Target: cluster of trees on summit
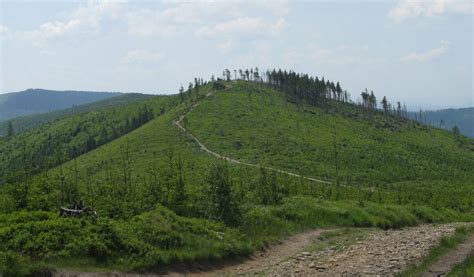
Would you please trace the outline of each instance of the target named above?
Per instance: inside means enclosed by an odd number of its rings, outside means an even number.
[[[425,113],[421,110],[418,112],[409,112],[406,106],[399,101],[394,104],[390,103],[387,97],[383,96],[382,100],[378,100],[374,92],[367,89],[361,92],[360,97],[356,102],[351,99],[350,93],[342,88],[339,82],[334,82],[306,74],[279,69],[260,71],[258,67],[247,69],[233,69],[235,70],[224,69],[222,73],[222,78],[211,77],[211,81],[214,89],[223,89],[226,87],[218,81],[244,80],[261,84],[266,85],[284,92],[290,102],[297,103],[301,101],[305,101],[310,104],[322,106],[331,101],[354,104],[360,107],[370,120],[372,120],[376,112],[381,112],[386,116],[392,116],[400,120],[407,122],[412,121],[432,125],[428,121]],[[461,133],[458,126],[453,126],[451,131],[456,139],[460,139]],[[207,83],[196,77],[194,87],[197,91],[200,85],[204,85]],[[191,82],[187,90],[192,92],[193,86]],[[179,94],[183,94],[184,90],[182,87]]]
[[[302,100],[315,105],[323,105],[329,101],[334,101],[346,103],[356,104],[361,107],[363,111],[372,116],[375,111],[383,111],[384,114],[391,115],[403,120],[413,119],[422,122],[423,120],[421,112],[411,117],[406,106],[399,101],[394,105],[389,102],[385,95],[379,103],[374,92],[367,89],[361,92],[360,99],[356,102],[353,101],[349,92],[341,87],[340,83],[327,80],[323,77],[311,76],[309,74],[295,73],[297,72],[278,69],[267,70],[263,72],[259,71],[258,67],[255,68],[234,70],[224,69],[222,75],[222,79],[212,76],[211,82],[223,80],[227,81],[236,80],[242,80],[254,82],[270,86],[285,92],[290,101],[295,102]]]

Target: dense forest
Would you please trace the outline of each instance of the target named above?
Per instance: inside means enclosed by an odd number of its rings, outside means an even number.
[[[360,91],[360,101],[354,101],[338,82],[282,70],[261,71],[255,69],[224,70],[222,76],[208,81],[197,78],[176,95],[153,97],[115,107],[109,106],[64,117],[0,139],[0,253],[5,259],[0,260],[0,269],[3,274],[22,274],[86,261],[89,268],[148,271],[172,263],[187,263],[247,255],[269,242],[308,228],[337,226],[395,228],[423,223],[473,220],[474,194],[474,140],[457,133],[422,124],[410,117],[404,105],[393,103],[369,90]],[[77,216],[59,216],[60,207],[73,210],[83,206],[92,212]],[[196,139],[216,154],[206,153]]]

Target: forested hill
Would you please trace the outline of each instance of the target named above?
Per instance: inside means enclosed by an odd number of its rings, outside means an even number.
[[[39,113],[49,112],[62,109],[69,108],[75,105],[79,105],[93,102],[120,95],[120,93],[73,91],[57,91],[41,89],[28,89],[28,90],[0,95],[0,122],[15,117]]]
[[[20,270],[31,270],[29,265],[58,267],[86,260],[90,266],[107,266],[109,270],[140,271],[153,270],[171,263],[183,264],[247,255],[272,241],[305,229],[321,227],[372,227],[393,228],[424,223],[474,220],[474,140],[454,133],[410,120],[407,110],[399,103],[391,105],[387,99],[368,91],[361,93],[361,103],[354,103],[339,83],[286,71],[260,72],[256,70],[224,71],[224,78],[207,81],[197,78],[177,95],[157,96],[118,107],[109,107],[67,117],[0,140],[0,240],[2,261],[14,261]],[[100,221],[92,216],[66,218],[58,216],[59,207],[73,207],[80,201],[100,214]]]
[[[103,109],[109,107],[116,107],[126,105],[153,97],[152,95],[132,93],[125,94],[90,103],[74,106],[70,108],[39,114],[17,117],[6,121],[0,122],[0,136],[7,136],[9,126],[11,126],[13,134],[18,134],[26,131],[32,128],[64,118],[86,113],[91,111]]]
[[[422,120],[426,123],[438,127],[450,130],[455,126],[459,128],[462,134],[474,138],[474,107],[468,107],[470,108],[451,109],[447,109],[435,111],[428,111],[422,112]]]

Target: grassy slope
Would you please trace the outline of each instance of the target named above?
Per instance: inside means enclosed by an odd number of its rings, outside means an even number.
[[[225,256],[248,253],[267,242],[306,228],[337,226],[374,226],[389,228],[417,224],[421,222],[438,222],[470,220],[471,216],[445,209],[435,210],[426,207],[379,204],[365,201],[376,201],[376,197],[371,198],[369,190],[356,190],[346,187],[342,193],[347,200],[335,202],[334,186],[313,187],[293,178],[277,176],[280,188],[291,185],[287,196],[279,206],[260,206],[254,192],[258,190],[258,169],[229,164],[234,183],[233,190],[241,206],[242,216],[240,225],[233,229],[223,230],[228,234],[229,243],[224,247],[208,235],[209,241],[194,242],[195,228],[185,224],[187,218],[177,216],[160,206],[156,207],[157,202],[169,207],[177,177],[168,174],[176,170],[178,159],[183,162],[187,196],[185,216],[207,218],[210,203],[206,176],[209,165],[216,162],[215,158],[200,151],[195,143],[178,131],[171,123],[190,106],[190,101],[175,105],[162,116],[119,138],[77,158],[79,188],[83,199],[97,209],[106,222],[112,221],[107,228],[89,226],[87,220],[80,224],[87,226],[80,237],[69,236],[67,240],[58,240],[54,235],[57,229],[74,234],[76,221],[64,221],[50,213],[46,223],[27,220],[14,225],[0,222],[0,240],[13,260],[45,255],[55,263],[72,257],[90,258],[101,266],[128,269],[147,269],[172,261],[191,261],[195,259],[213,259]],[[446,155],[445,167],[457,174],[464,171],[457,168],[460,160],[470,165],[472,153],[456,144],[448,133],[436,130],[409,129],[403,124],[392,124],[391,128],[408,133],[405,139],[402,133],[394,132],[368,124],[361,116],[355,119],[331,114],[316,108],[306,107],[306,112],[285,101],[281,93],[270,90],[255,92],[261,89],[252,85],[235,84],[232,89],[217,92],[189,115],[187,127],[213,149],[236,156],[245,160],[268,164],[314,176],[321,176],[333,180],[332,158],[332,124],[336,124],[341,154],[341,175],[347,183],[350,175],[355,175],[354,181],[370,186],[369,177],[379,182],[411,179],[411,173],[403,173],[405,168],[397,162],[415,156],[424,175],[430,173],[441,179],[432,161],[438,155]],[[59,167],[49,171],[48,177],[38,176],[32,181],[30,202],[35,204],[29,209],[56,208],[59,203]],[[62,165],[68,187],[75,183],[74,160]],[[122,153],[130,153],[131,184],[124,183]],[[211,233],[217,228],[211,220],[197,220],[195,224]],[[151,189],[153,169],[157,169],[158,192],[156,196]],[[27,239],[18,241],[11,235],[22,230],[38,230],[24,233]],[[393,166],[401,177],[379,166],[379,162],[385,162],[387,167]],[[48,248],[50,244],[65,250],[60,256]],[[295,195],[303,193],[310,194],[327,200]],[[202,95],[212,90],[207,86],[199,91]],[[172,237],[169,242],[160,240],[176,234],[180,239]],[[235,149],[237,139],[243,147],[239,151]],[[13,214],[3,221],[14,220],[18,215]],[[173,224],[189,226],[173,230]],[[393,162],[394,151],[402,154]],[[357,160],[349,159],[349,153],[356,154]],[[11,250],[18,250],[21,256],[12,255]],[[3,205],[10,203],[3,193]],[[113,264],[101,264],[104,257]],[[56,122],[52,126],[59,129],[64,128]],[[385,159],[377,159],[380,153],[385,153]],[[389,197],[393,192],[388,188],[385,197]],[[467,173],[462,179],[464,183],[470,177]],[[200,250],[203,245],[217,246]],[[50,186],[45,190],[44,177]],[[438,181],[437,187],[443,187],[445,183]],[[106,237],[107,232],[119,237]],[[164,213],[159,219],[149,219]],[[153,236],[140,235],[145,233],[157,234]],[[347,110],[352,114],[356,115],[356,110]],[[379,140],[388,140],[388,146]],[[253,91],[249,101],[248,91]],[[364,148],[364,158],[359,157]],[[51,224],[54,228],[43,228]],[[80,243],[82,237],[87,243]],[[422,153],[429,150],[435,153]]]
[[[305,175],[321,177],[331,180],[335,179],[333,131],[336,135],[341,179],[346,181],[383,183],[417,179],[430,180],[465,176],[472,180],[473,175],[471,170],[474,166],[474,141],[466,139],[467,147],[460,147],[450,133],[436,129],[419,126],[412,127],[378,115],[373,123],[365,119],[350,106],[333,107],[341,110],[346,109],[346,113],[353,116],[343,116],[339,113],[326,112],[318,108],[307,106],[301,108],[286,101],[282,94],[269,89],[261,88],[259,93],[255,91],[256,86],[240,83],[230,91],[216,94],[211,101],[207,101],[201,105],[188,117],[187,127],[210,148],[249,162],[286,168]]]
[[[474,140],[465,138],[460,142],[455,140],[451,133],[426,126],[405,123],[393,118],[377,114],[371,122],[354,106],[334,104],[328,108],[323,109],[306,105],[302,107],[288,102],[280,92],[246,83],[235,84],[232,90],[215,94],[210,101],[206,101],[192,112],[187,119],[187,128],[205,144],[215,151],[248,162],[276,167],[309,176],[335,181],[334,136],[335,131],[338,156],[339,176],[343,183],[369,185],[393,191],[386,196],[399,203],[408,202],[457,206],[469,205],[472,201],[474,178]]]
[[[312,194],[327,198],[421,204],[437,207],[465,208],[472,204],[474,155],[470,148],[473,144],[472,140],[465,139],[462,146],[447,132],[417,125],[413,126],[377,115],[374,121],[370,122],[351,106],[338,107],[345,115],[333,112],[334,106],[328,111],[308,106],[302,108],[286,101],[282,93],[245,83],[234,84],[232,89],[216,92],[211,98],[204,101],[187,118],[187,128],[214,150],[243,160],[265,165],[270,165],[305,175],[335,180],[334,161],[333,129],[336,133],[341,178],[345,183],[366,186],[378,186],[381,196],[365,190],[361,192],[352,186],[336,197],[328,186],[301,187],[300,179],[278,176],[280,182],[284,183],[294,192],[309,190]],[[91,187],[98,193],[105,194],[113,190],[113,185],[125,187],[122,154],[127,148],[130,155],[130,174],[137,195],[145,193],[144,184],[150,184],[151,172],[156,168],[162,196],[165,200],[172,198],[170,186],[175,177],[169,176],[171,152],[173,157],[172,166],[175,170],[178,159],[183,161],[186,186],[190,196],[196,199],[189,204],[202,207],[208,200],[205,186],[206,170],[217,159],[201,152],[193,141],[179,132],[171,123],[190,106],[189,100],[168,110],[165,114],[129,134],[77,158],[79,184],[83,192]],[[244,200],[254,201],[246,191],[251,190],[257,180],[258,169],[241,166],[230,166],[232,173]],[[67,184],[73,183],[75,161],[69,161],[64,166]],[[68,130],[69,121],[59,121],[51,125],[52,130]],[[45,132],[28,132],[34,142],[44,136]],[[49,178],[57,185],[59,168],[52,171]],[[141,103],[121,109],[116,115],[122,116]],[[6,144],[4,149],[20,148],[20,140],[16,139],[13,144]],[[160,107],[163,99],[157,98],[147,102],[154,107]],[[92,124],[111,126],[109,121],[100,122],[94,120]],[[201,89],[200,94],[204,95],[212,89],[208,86]],[[89,114],[71,119],[84,120]],[[78,137],[78,144],[85,139]],[[113,193],[120,195],[120,188]]]
[[[151,95],[137,94],[126,94],[121,96],[117,96],[103,100],[66,109],[42,114],[38,114],[15,118],[8,121],[0,122],[0,136],[5,136],[7,133],[8,123],[11,121],[14,127],[16,133],[24,132],[38,126],[71,116],[82,114],[107,107],[120,106],[139,101],[152,97]]]

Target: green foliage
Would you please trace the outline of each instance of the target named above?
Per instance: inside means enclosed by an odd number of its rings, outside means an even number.
[[[20,255],[13,251],[4,251],[0,250],[0,276],[9,276],[13,277],[18,276],[24,276],[28,275],[37,270],[37,267],[41,267],[38,264],[32,265],[30,260],[24,256]]]
[[[449,251],[454,249],[461,243],[465,241],[474,231],[474,227],[466,227],[462,226],[457,228],[455,234],[450,236],[443,237],[440,244],[431,249],[429,255],[425,258],[421,264],[406,271],[399,275],[402,277],[420,276],[420,274],[427,271],[429,267],[445,254]],[[468,269],[469,261],[468,259],[464,265],[459,267],[455,271],[461,272]],[[455,275],[452,272],[451,276],[472,276],[470,275]]]
[[[127,105],[108,106],[106,101],[103,109],[94,109],[86,113],[69,116],[57,120],[53,123],[39,126],[27,132],[8,138],[0,139],[0,184],[4,184],[6,180],[13,180],[24,177],[24,168],[28,168],[28,175],[32,175],[67,161],[107,143],[139,127],[153,119],[154,115],[153,111],[159,111],[172,104],[173,97],[162,96],[137,102],[132,101]]]
[[[212,219],[223,222],[228,225],[232,226],[236,226],[239,221],[240,213],[239,208],[232,191],[232,185],[227,165],[225,164],[216,164],[210,167],[208,178],[208,182],[210,189],[210,214]]]
[[[9,121],[8,124],[7,131],[7,135],[8,137],[12,137],[15,133],[14,127],[12,121]]]
[[[474,251],[470,253],[470,254],[465,260],[464,262],[459,265],[456,266],[451,272],[446,275],[448,277],[459,277],[470,276],[474,276]]]
[[[280,188],[279,188],[277,179],[276,172],[274,171],[270,173],[267,168],[261,167],[260,170],[260,174],[257,181],[256,186],[256,192],[261,204],[266,205],[273,205],[279,203],[282,197]]]
[[[410,180],[437,180],[468,179],[472,184],[474,163],[473,152],[474,142],[469,139],[463,147],[447,132],[376,113],[371,121],[367,120],[359,108],[349,104],[330,102],[322,107],[305,104],[296,105],[288,102],[283,94],[267,87],[244,82],[232,83],[232,88],[222,93],[216,93],[210,101],[202,102],[188,117],[188,129],[210,148],[231,154],[234,158],[255,164],[272,166],[308,176],[331,180],[335,177],[333,130],[337,130],[337,144],[339,164],[339,175],[342,181],[350,184],[387,183]]]
[[[5,252],[0,253],[4,258],[1,264],[5,267],[4,271],[11,270],[22,276],[24,272],[21,265],[32,261],[43,260],[53,262],[57,260],[85,257],[94,259],[98,263],[112,264],[121,262],[129,265],[131,269],[148,269],[172,262],[192,261],[197,260],[222,258],[232,255],[241,255],[249,253],[250,249],[248,244],[244,242],[240,234],[220,224],[200,219],[192,219],[180,217],[165,208],[157,206],[153,211],[141,214],[127,221],[120,220],[116,221],[103,219],[96,222],[83,219],[60,218],[56,214],[40,212],[23,212],[4,215],[0,218],[0,242]]]
[[[66,109],[39,114],[19,117],[14,118],[8,121],[4,121],[0,122],[0,137],[8,134],[8,130],[11,122],[14,128],[15,133],[22,133],[39,126],[50,123],[50,124],[58,120],[77,115],[85,114],[85,113],[109,107],[118,107],[147,99],[152,97],[151,95],[147,95],[134,93],[132,94],[127,94],[119,96],[116,96],[106,99],[86,104],[78,105]]]
[[[0,141],[0,211],[0,245],[5,245],[5,254],[16,250],[20,257],[12,256],[12,261],[23,263],[23,259],[60,264],[65,261],[90,259],[95,264],[106,267],[143,270],[157,268],[163,264],[220,258],[247,254],[271,241],[308,228],[340,226],[394,228],[419,224],[472,220],[474,168],[473,141],[464,137],[461,144],[448,132],[424,126],[375,111],[371,100],[370,120],[360,107],[348,103],[343,94],[333,96],[337,101],[324,97],[314,103],[287,88],[282,92],[256,82],[217,82],[222,85],[218,90],[197,80],[190,90],[181,92],[179,96],[157,97],[124,105],[119,108],[109,107],[67,117]],[[80,200],[97,210],[100,216],[98,221],[85,218],[61,218],[55,213],[63,198],[65,207]],[[195,136],[213,151],[257,166],[229,163],[216,165],[216,157],[205,153],[189,134]],[[273,170],[266,167],[279,169],[334,182],[337,166],[340,183],[332,184],[314,182]],[[186,133],[179,131],[174,122],[195,107],[186,117]],[[20,206],[17,201],[24,198],[24,211],[14,213]],[[241,73],[249,80],[251,72]]]

